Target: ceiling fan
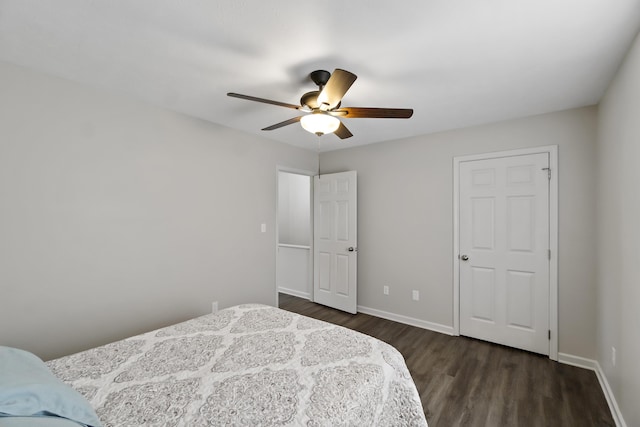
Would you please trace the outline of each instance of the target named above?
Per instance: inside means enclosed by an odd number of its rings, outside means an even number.
[[[257,97],[229,92],[227,96],[275,105],[298,110],[307,114],[289,119],[261,129],[265,131],[274,130],[295,123],[300,122],[304,129],[319,136],[329,133],[335,133],[341,140],[354,136],[338,118],[410,118],[413,113],[412,109],[358,107],[347,107],[341,108],[341,100],[357,78],[356,74],[340,69],[335,69],[333,73],[323,70],[313,71],[310,75],[311,80],[318,86],[318,90],[305,93],[300,100],[300,105],[296,105]]]

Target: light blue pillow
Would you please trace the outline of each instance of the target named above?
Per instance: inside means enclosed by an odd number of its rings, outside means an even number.
[[[40,416],[53,415],[69,419],[90,427],[101,427],[101,424],[94,410],[82,395],[55,377],[41,359],[29,352],[9,347],[0,346],[0,423],[4,416]]]
[[[50,417],[34,417],[31,416],[27,417],[0,417],[0,427],[79,427],[83,425],[65,418],[48,416]]]

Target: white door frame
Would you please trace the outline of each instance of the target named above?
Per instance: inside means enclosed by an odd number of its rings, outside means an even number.
[[[276,166],[276,172],[275,176],[276,182],[276,195],[275,201],[276,205],[275,226],[275,264],[275,298],[276,306],[278,306],[279,301],[278,282],[279,284],[278,276],[279,232],[279,212],[278,208],[279,204],[279,173],[282,172],[300,175],[309,176],[310,178],[310,221],[309,228],[310,232],[309,269],[309,275],[308,279],[312,286],[313,284],[313,251],[314,247],[313,236],[314,217],[313,204],[314,200],[313,187],[313,177],[317,175],[317,172],[313,171],[298,169],[282,166]],[[310,287],[310,300],[313,301],[313,286]]]
[[[542,153],[548,153],[551,176],[549,190],[549,248],[551,252],[549,271],[549,321],[550,337],[549,358],[558,361],[558,146],[554,145],[479,154],[454,157],[453,162],[453,288],[453,335],[460,335],[460,308],[459,249],[459,164],[464,161],[481,160],[522,155]]]

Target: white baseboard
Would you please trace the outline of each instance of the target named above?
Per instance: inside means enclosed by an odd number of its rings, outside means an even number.
[[[393,313],[357,305],[357,311],[366,314],[378,317],[421,328],[445,334],[450,335],[454,335],[453,327],[439,324]]]
[[[594,371],[599,382],[612,414],[616,426],[621,427],[627,427],[614,395],[609,384],[605,374],[597,360],[588,359],[564,353],[558,353],[558,361],[562,363],[591,370]]]
[[[278,292],[310,300],[311,300],[311,296],[310,293],[296,290],[283,287],[278,287]]]
[[[598,362],[594,360],[568,354],[564,353],[558,353],[558,362],[569,365],[587,369],[592,370],[597,370]]]

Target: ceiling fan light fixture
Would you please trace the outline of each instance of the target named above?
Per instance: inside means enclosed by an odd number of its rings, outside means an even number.
[[[300,121],[302,127],[309,132],[321,136],[321,135],[335,132],[340,127],[340,121],[338,118],[322,112],[317,112],[303,116]]]

